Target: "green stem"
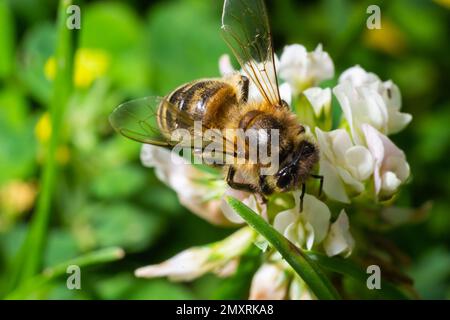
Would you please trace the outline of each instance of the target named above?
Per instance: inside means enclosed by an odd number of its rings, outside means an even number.
[[[305,282],[318,299],[340,299],[339,295],[326,276],[321,270],[319,266],[298,248],[278,232],[256,213],[238,200],[231,197],[227,197],[227,201],[232,208],[254,229],[266,239],[283,257],[286,261]]]
[[[52,128],[52,132],[46,157],[41,180],[40,192],[36,210],[33,216],[27,237],[19,254],[16,267],[18,271],[17,275],[13,281],[18,281],[22,283],[39,272],[42,264],[42,259],[48,228],[48,224],[51,212],[50,208],[57,172],[56,153],[59,145],[61,129],[64,115],[72,88],[73,71],[72,69],[74,48],[72,42],[74,31],[67,28],[66,23],[67,15],[66,11],[67,7],[71,5],[72,0],[61,0],[59,4],[57,22],[57,43],[55,56],[57,64],[57,69],[53,89],[53,94],[50,105],[50,110]]]

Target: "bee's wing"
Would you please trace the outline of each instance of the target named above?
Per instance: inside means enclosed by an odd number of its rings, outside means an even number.
[[[278,86],[271,32],[266,8],[263,0],[225,0],[224,5],[222,19],[222,32],[225,40],[236,57],[243,69],[259,90],[265,100],[275,106],[281,106],[281,100]]]
[[[199,130],[194,130],[195,121],[190,114],[180,109],[164,98],[158,97],[147,97],[126,102],[118,106],[112,113],[109,118],[111,124],[114,129],[125,137],[139,142],[163,147],[172,148],[176,145],[185,148],[190,148],[197,156],[202,155],[203,159],[211,159],[212,157],[207,148],[211,142],[217,143],[218,140],[222,142],[222,149],[215,149],[216,153],[231,155],[236,158],[241,156],[230,152],[234,147],[234,142],[226,138],[220,130],[213,130],[215,135],[210,135],[204,134],[207,129],[213,129],[205,127],[201,122]],[[172,132],[169,132],[160,124],[166,121],[176,122],[178,127],[187,129],[190,135],[188,140],[181,137],[172,136]],[[160,108],[164,108],[166,112],[159,112]]]
[[[110,115],[109,120],[112,126],[117,132],[130,139],[143,143],[166,147],[172,146],[169,139],[168,139],[166,134],[162,131],[157,122],[157,113],[160,105],[164,98],[156,97],[147,97],[126,102],[118,106]]]

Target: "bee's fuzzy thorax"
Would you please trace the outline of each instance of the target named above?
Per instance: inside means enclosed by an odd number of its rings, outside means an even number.
[[[308,179],[315,165],[319,159],[319,152],[317,146],[311,137],[305,133],[305,129],[300,123],[296,115],[286,108],[275,108],[272,104],[264,102],[252,102],[239,106],[239,112],[237,112],[229,119],[229,123],[232,128],[249,129],[279,129],[280,164],[280,169],[293,163],[296,155],[300,156],[292,172],[293,181],[288,187],[283,188],[278,185],[278,179],[276,175],[268,176],[260,176],[260,165],[255,165],[249,164],[240,166],[237,168],[245,178],[249,182],[258,187],[260,193],[268,195],[274,192],[281,192],[298,187]],[[310,150],[308,155],[302,156],[301,151],[303,145],[308,145]]]

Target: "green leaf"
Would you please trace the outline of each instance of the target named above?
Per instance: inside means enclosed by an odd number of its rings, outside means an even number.
[[[305,282],[318,299],[339,299],[339,295],[335,289],[317,264],[313,261],[300,249],[295,246],[279,233],[262,218],[243,203],[231,197],[227,197],[227,201],[232,208],[253,228],[265,238],[283,257],[286,261]]]
[[[142,189],[145,183],[146,179],[142,169],[132,166],[120,166],[122,167],[110,168],[106,168],[109,170],[103,170],[97,175],[92,184],[92,191],[97,197],[105,199],[113,199],[117,197],[123,198],[132,194],[133,193]]]
[[[107,205],[97,205],[91,206],[83,213],[93,233],[96,245],[100,247],[113,246],[119,246],[124,248],[128,251],[139,251],[144,249],[154,242],[159,236],[164,229],[164,219],[152,212],[145,212],[137,207],[121,203]]]
[[[132,300],[162,300],[160,299],[169,300],[190,300],[196,298],[189,291],[188,289],[180,284],[172,283],[165,279],[154,279],[146,282],[145,284],[142,284],[127,294],[124,298]]]
[[[206,77],[215,77],[219,75],[218,61],[220,56],[225,53],[230,53],[220,35],[220,6],[216,6],[217,12],[211,9],[216,5],[209,1],[163,1],[149,13],[146,38],[150,46],[148,60],[151,64],[154,76],[152,83],[158,94],[166,94],[184,82]]]
[[[132,50],[134,46],[138,45],[141,40],[141,25],[136,14],[127,4],[117,2],[115,3],[97,2],[83,8],[83,15],[81,32],[80,37],[80,47],[94,48],[103,49],[112,54],[119,54],[125,51]]]
[[[27,102],[20,89],[15,87],[10,86],[3,89],[0,93],[0,144],[2,151],[0,154],[0,185],[11,179],[27,179],[33,171],[35,167],[35,161],[36,141],[33,135],[34,121],[31,117],[26,117],[29,110]]]
[[[45,75],[45,65],[48,59],[55,54],[56,32],[55,27],[51,24],[46,22],[37,25],[27,31],[23,45],[23,57],[18,65],[19,69],[18,76],[24,83],[31,95],[44,105],[48,105],[52,94],[52,83]]]
[[[130,93],[131,95],[148,94],[149,80],[151,74],[148,70],[148,66],[149,62],[146,55],[145,49],[148,39],[144,37],[143,27],[136,12],[128,5],[124,3],[114,2],[103,3],[98,2],[84,7],[80,40],[80,47],[102,49],[112,56],[110,69],[107,74],[117,83],[119,89]]]
[[[410,273],[415,280],[415,286],[423,299],[442,299],[445,295],[446,291],[448,292],[449,288],[450,266],[450,253],[447,247],[441,246],[430,249],[420,256],[416,264],[411,268]]]
[[[365,284],[369,275],[363,270],[349,260],[339,257],[332,257],[332,258],[320,253],[311,251],[306,251],[305,254],[313,261],[317,262],[317,264],[330,271],[349,276],[361,283]],[[392,299],[409,299],[409,297],[402,291],[396,287],[392,284],[382,279],[381,284],[380,294],[385,298]]]
[[[75,257],[80,253],[79,246],[73,234],[66,231],[66,230],[58,228],[59,229],[52,229],[48,237],[46,248],[44,255],[44,266],[50,266],[58,264]]]
[[[127,273],[117,274],[100,281],[96,285],[96,290],[102,299],[118,299],[141,300],[151,300],[155,299],[159,300],[163,299],[172,300],[181,300],[194,299],[195,297],[185,285],[171,282],[165,279],[154,279],[150,280],[146,279],[138,279]]]

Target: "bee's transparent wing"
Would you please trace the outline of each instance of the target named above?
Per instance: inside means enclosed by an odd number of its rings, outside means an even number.
[[[111,125],[117,132],[130,139],[143,143],[166,147],[171,146],[171,143],[167,136],[158,125],[157,118],[157,113],[161,102],[165,101],[164,98],[156,97],[147,97],[126,102],[118,106],[112,113],[109,118]]]
[[[281,106],[281,100],[278,86],[271,32],[266,8],[263,0],[225,0],[224,5],[222,19],[222,32],[225,40],[236,57],[243,69],[259,90],[265,100],[275,106]]]
[[[226,138],[220,130],[205,127],[202,122],[199,122],[199,130],[195,130],[195,121],[190,114],[180,109],[164,98],[158,97],[147,97],[122,103],[113,111],[109,118],[112,127],[119,133],[128,138],[139,142],[163,147],[172,148],[176,146],[184,148],[190,148],[196,156],[201,156],[205,159],[211,159],[212,155],[207,148],[213,142],[221,141],[223,146],[220,150],[216,149],[215,153],[226,155],[237,157],[239,156],[228,151],[234,149],[234,142]],[[172,135],[172,132],[169,132],[160,124],[166,121],[176,122],[178,127],[187,129],[183,132],[189,134],[189,136]],[[205,134],[206,130],[213,130],[215,134]],[[165,110],[165,112],[160,112],[160,108]]]

